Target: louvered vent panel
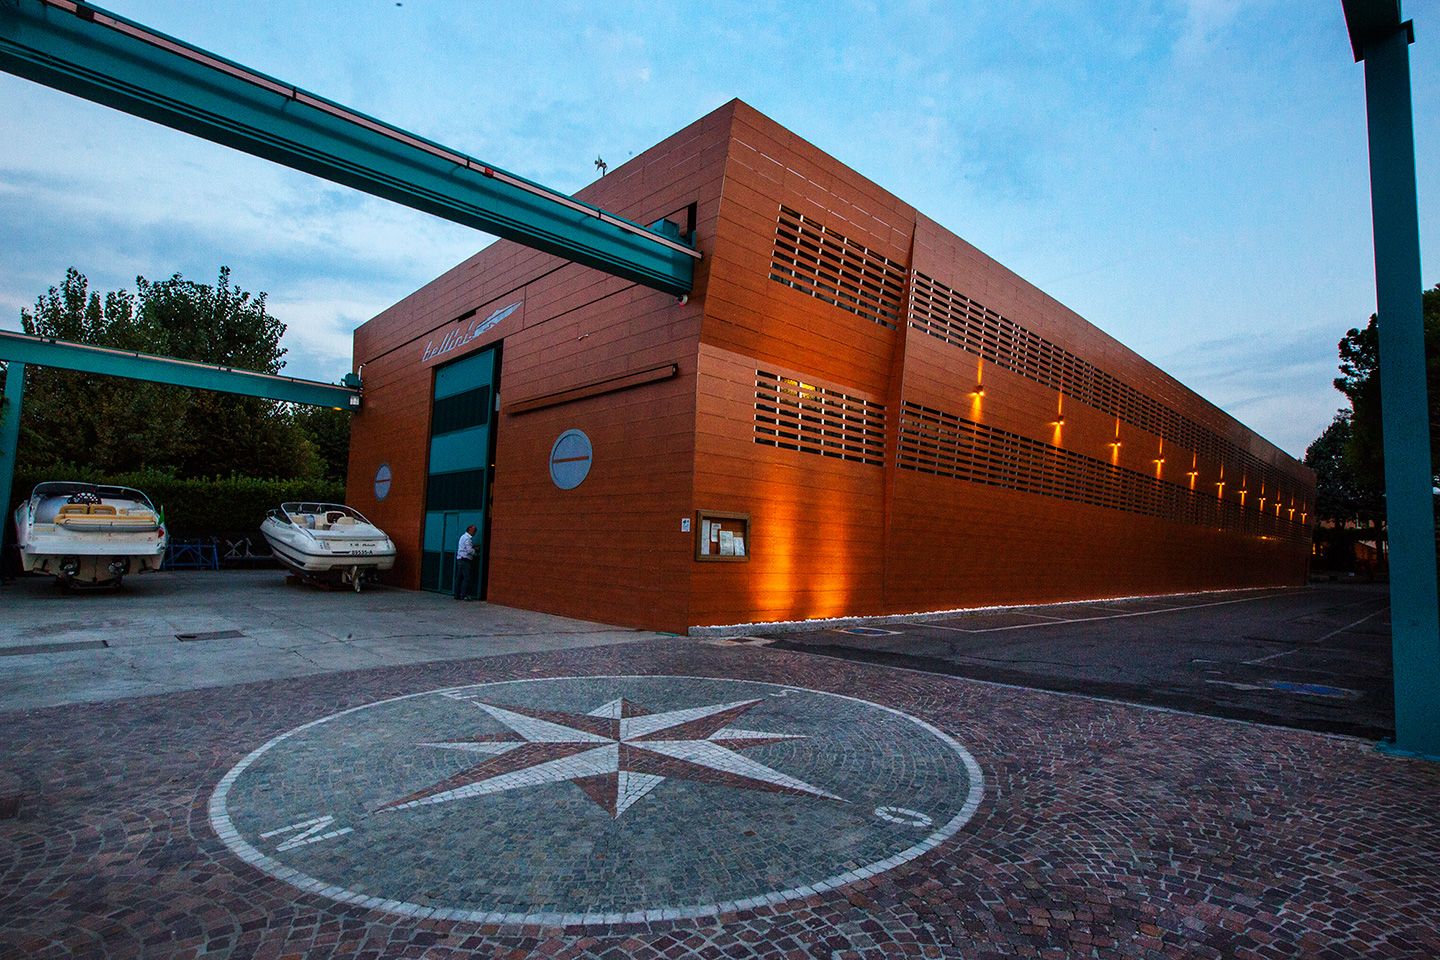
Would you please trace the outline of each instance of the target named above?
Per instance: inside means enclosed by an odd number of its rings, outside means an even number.
[[[1261,486],[1272,492],[1285,487],[1294,488],[1294,483],[1276,468],[1092,364],[940,282],[916,272],[912,285],[909,325],[992,363],[1187,449],[1224,466],[1226,477],[1245,478],[1251,487]]]
[[[756,443],[878,466],[884,463],[885,421],[884,405],[764,371],[756,371],[754,438]]]
[[[770,279],[892,329],[897,329],[903,304],[906,267],[885,257],[805,216],[782,205],[778,216]]]
[[[1305,524],[1196,491],[1072,451],[908,401],[902,404],[897,464],[904,469],[1149,516],[1185,524],[1209,526],[1229,531],[1273,536],[1288,540],[1304,540],[1308,535]]]

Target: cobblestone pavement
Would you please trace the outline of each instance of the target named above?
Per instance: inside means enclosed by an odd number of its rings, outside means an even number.
[[[785,957],[1437,957],[1440,945],[1440,765],[1382,756],[1364,742],[757,648],[676,639],[365,670],[0,714],[2,767],[18,774],[24,797],[19,818],[0,821],[0,956],[47,957]]]

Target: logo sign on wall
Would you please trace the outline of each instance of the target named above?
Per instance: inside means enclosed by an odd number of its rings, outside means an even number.
[[[554,443],[550,456],[549,466],[551,479],[559,489],[568,490],[576,488],[585,480],[593,461],[593,447],[587,435],[578,429],[570,429],[561,434]]]
[[[391,487],[392,479],[392,472],[388,463],[382,463],[377,470],[374,479],[374,493],[377,501],[382,501],[387,497]]]
[[[437,344],[433,339],[427,341],[422,357],[422,362],[438,357],[482,336],[521,307],[523,301],[516,301],[495,311],[483,318],[477,316],[466,325],[458,325],[446,333]]]

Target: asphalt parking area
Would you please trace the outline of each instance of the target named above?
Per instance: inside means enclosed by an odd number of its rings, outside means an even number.
[[[778,648],[1060,692],[1078,693],[1298,728],[1380,739],[1394,734],[1388,594],[1383,584],[1319,584],[1300,588],[1217,593],[981,611],[914,622],[886,622],[828,629],[784,632],[756,631]]]

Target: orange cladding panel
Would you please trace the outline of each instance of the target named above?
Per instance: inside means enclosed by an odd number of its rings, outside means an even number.
[[[645,223],[665,216],[691,226],[703,256],[688,304],[506,243],[496,243],[363,326],[356,334],[356,361],[365,363],[366,397],[352,443],[350,497],[397,537],[397,582],[416,585],[432,366],[503,339],[489,587],[496,601],[600,620],[672,630],[696,625],[906,612],[966,606],[1301,583],[1306,573],[1315,484],[1310,471],[1044,293],[893,196],[743,103],[733,101],[595,182],[580,195]],[[749,515],[746,559],[718,564],[695,558],[697,535],[681,525],[704,510]],[[592,472],[576,490],[560,491],[548,478],[550,445],[571,428],[586,431],[595,448]],[[465,340],[465,319],[515,301],[522,306],[482,336]],[[382,459],[394,470],[392,494],[374,504],[370,480]]]

